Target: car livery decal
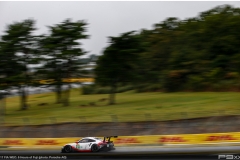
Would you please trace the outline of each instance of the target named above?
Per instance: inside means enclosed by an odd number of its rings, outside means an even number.
[[[73,150],[74,150],[78,152],[91,152],[91,150],[81,150],[72,146]]]
[[[78,143],[76,146],[77,149],[80,149],[81,147]]]

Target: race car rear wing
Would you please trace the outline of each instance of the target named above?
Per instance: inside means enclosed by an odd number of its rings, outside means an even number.
[[[105,141],[110,142],[112,141],[110,141],[112,137],[115,138],[119,137],[117,136],[105,136],[103,140],[105,143]]]

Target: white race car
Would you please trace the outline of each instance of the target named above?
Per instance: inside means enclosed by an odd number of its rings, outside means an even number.
[[[93,152],[106,151],[115,150],[113,141],[110,141],[112,137],[117,138],[117,136],[107,136],[109,137],[104,137],[104,139],[99,138],[95,137],[85,137],[74,143],[70,143],[63,146],[61,150],[62,153],[80,152]]]

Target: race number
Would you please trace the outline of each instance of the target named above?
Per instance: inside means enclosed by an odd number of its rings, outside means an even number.
[[[80,145],[78,143],[76,147],[78,149],[80,149]]]

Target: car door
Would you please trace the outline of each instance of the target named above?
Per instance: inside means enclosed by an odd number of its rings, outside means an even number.
[[[88,143],[86,143],[86,150],[90,150],[92,145],[92,143],[93,145],[96,141],[92,139],[88,139]]]
[[[83,139],[81,140],[80,140],[78,144],[76,146],[77,149],[82,150],[86,150],[88,143],[88,139]]]

